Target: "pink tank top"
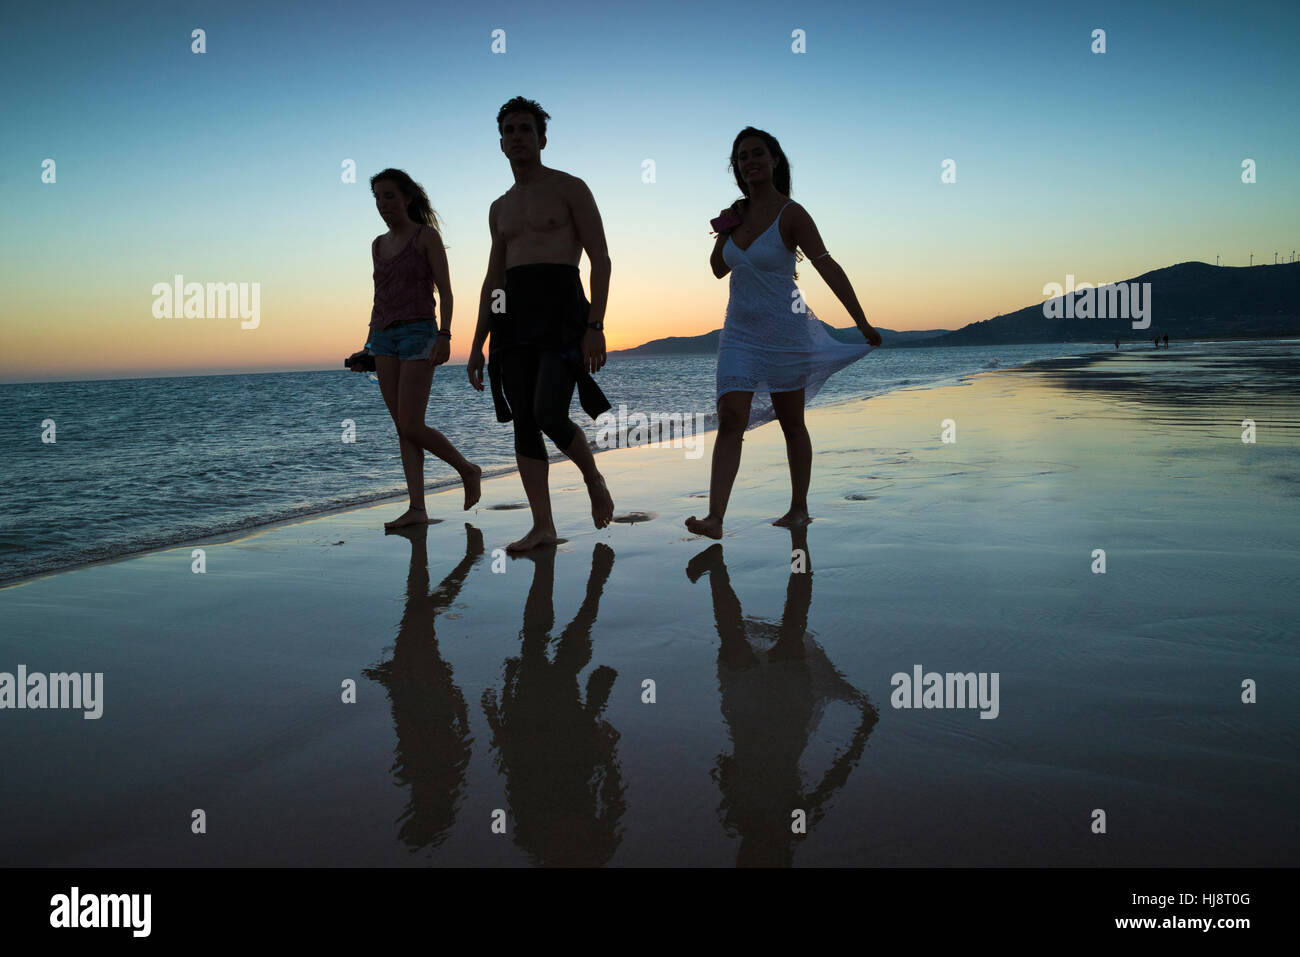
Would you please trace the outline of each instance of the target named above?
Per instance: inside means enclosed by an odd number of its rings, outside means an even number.
[[[423,229],[422,223],[398,254],[390,259],[382,259],[378,253],[378,237],[372,244],[372,256],[374,264],[374,301],[370,328],[381,329],[403,320],[433,318],[434,311],[432,271],[426,258],[416,246],[416,240]]]

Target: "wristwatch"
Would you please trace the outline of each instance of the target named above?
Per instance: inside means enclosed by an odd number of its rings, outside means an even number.
[[[598,322],[587,322],[587,328],[599,331],[603,331],[603,321]]]

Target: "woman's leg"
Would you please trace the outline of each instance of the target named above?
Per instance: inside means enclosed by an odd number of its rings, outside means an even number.
[[[399,394],[403,363],[394,356],[376,355],[375,360],[381,393],[395,425],[398,429],[399,447],[410,503],[408,510],[396,520],[385,523],[385,528],[395,528],[424,521],[424,484],[423,465],[424,451],[412,441],[403,436],[399,424]]]
[[[400,360],[401,369],[397,393],[397,423],[399,434],[420,451],[418,490],[412,489],[412,509],[423,509],[423,450],[427,450],[454,468],[462,479],[465,494],[464,509],[472,507],[479,500],[481,468],[469,462],[441,432],[426,425],[424,421],[435,367],[425,360]],[[412,477],[408,471],[408,485]]]
[[[774,410],[785,437],[792,489],[790,509],[786,514],[774,521],[774,525],[789,527],[805,525],[811,521],[807,506],[807,494],[809,486],[812,461],[811,440],[804,421],[805,393],[803,389],[771,394]]]
[[[721,538],[723,520],[740,462],[744,432],[748,423],[753,393],[746,391],[725,392],[718,400],[718,429],[712,456],[709,514],[702,520],[692,516],[686,520],[686,527],[694,533],[717,539]]]

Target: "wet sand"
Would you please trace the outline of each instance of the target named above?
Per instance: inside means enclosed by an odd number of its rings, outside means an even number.
[[[0,749],[5,765],[0,864],[33,865],[1287,865],[1295,862],[1300,668],[1293,617],[1300,572],[1300,408],[1297,345],[1221,344],[1053,361],[812,411],[814,523],[800,533],[769,525],[789,505],[784,443],[776,423],[749,432],[722,542],[692,537],[682,519],[707,512],[708,456],[644,447],[598,455],[621,520],[597,532],[577,469],[553,464],[550,479],[561,546],[523,559],[497,553],[529,525],[516,475],[487,480],[480,508],[462,513],[459,488],[429,496],[430,527],[387,536],[381,526],[404,502],[333,514],[206,546],[206,573],[192,574],[190,546],[39,578],[0,590],[0,672],[103,672],[103,717],[89,721],[73,710],[0,710]],[[975,708],[897,708],[893,677],[921,670],[999,675],[996,719]],[[1258,704],[1242,703],[1244,680],[1257,682]],[[1256,442],[1241,442],[1243,418],[1256,421]],[[191,833],[193,810],[206,812],[206,834]],[[1095,808],[1106,812],[1106,834],[1092,833]],[[944,420],[954,420],[956,443],[941,442]],[[355,704],[341,701],[345,681],[356,682]],[[807,833],[792,833],[792,814],[802,811]]]

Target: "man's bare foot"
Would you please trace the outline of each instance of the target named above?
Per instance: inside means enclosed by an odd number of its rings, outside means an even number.
[[[428,524],[427,512],[423,509],[408,508],[408,510],[396,519],[385,523],[385,529],[396,529],[412,525],[423,524]]]
[[[558,538],[553,528],[549,530],[545,530],[534,527],[522,538],[507,545],[507,552],[517,553],[527,551],[543,545],[554,545],[558,543]]]
[[[464,510],[471,509],[481,498],[481,482],[482,468],[476,465],[471,464],[471,472],[461,474],[465,497],[464,502]]]
[[[603,528],[610,524],[614,511],[614,503],[602,476],[598,474],[594,480],[586,483],[591,501],[593,522],[596,528]]]
[[[790,527],[800,527],[808,525],[812,520],[806,509],[792,509],[784,515],[772,522],[773,526]]]
[[[721,539],[723,528],[722,519],[711,514],[702,519],[698,519],[694,516],[688,517],[685,522],[686,527],[693,533],[715,539]]]

